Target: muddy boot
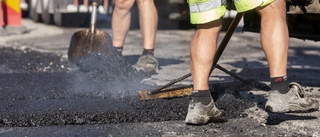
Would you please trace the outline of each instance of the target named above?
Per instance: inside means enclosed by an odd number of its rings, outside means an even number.
[[[277,91],[270,91],[269,97],[265,107],[266,111],[271,112],[279,113],[294,112],[308,112],[315,111],[319,109],[319,103],[317,100],[304,97],[304,91],[301,86],[297,83],[290,83],[289,85],[290,89],[289,90],[286,94],[282,94]]]
[[[136,64],[134,65],[134,69],[135,68],[139,71],[141,70],[147,72],[156,72],[156,71],[158,68],[158,63],[157,59],[153,56],[149,54],[145,55],[141,55],[138,60]]]
[[[215,105],[213,99],[208,105],[204,105],[200,102],[196,103],[192,99],[189,104],[188,111],[188,113],[186,117],[186,124],[191,125],[202,125],[206,124],[210,122],[223,122],[227,121],[226,117],[225,116],[225,112],[221,110],[218,109]]]

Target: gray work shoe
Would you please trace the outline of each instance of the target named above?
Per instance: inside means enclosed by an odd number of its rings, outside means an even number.
[[[225,112],[221,110],[218,109],[215,105],[213,100],[207,105],[206,106],[199,102],[197,103],[194,102],[194,100],[191,100],[189,104],[188,111],[188,113],[185,120],[186,122],[186,124],[195,125],[202,125],[206,124],[210,122],[223,122],[227,121],[226,117],[225,116]]]
[[[269,97],[265,107],[266,111],[271,112],[279,113],[294,112],[309,112],[314,111],[319,109],[319,103],[317,100],[308,98],[304,98],[304,91],[301,86],[297,83],[290,83],[289,86],[290,88],[287,94],[282,94],[277,91],[270,91]]]
[[[136,64],[134,66],[138,71],[143,70],[141,71],[150,72],[155,72],[158,68],[158,62],[156,58],[154,56],[150,55],[141,55],[138,60]]]

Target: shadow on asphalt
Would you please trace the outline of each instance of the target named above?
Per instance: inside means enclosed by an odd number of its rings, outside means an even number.
[[[283,122],[291,120],[313,120],[318,118],[314,116],[300,116],[291,114],[287,114],[273,113],[267,113],[269,114],[269,118],[268,116],[266,124],[269,125],[278,125]]]
[[[298,47],[290,47],[290,51],[288,59],[288,64],[287,73],[289,82],[298,82],[303,86],[320,87],[320,82],[319,84],[320,79],[317,74],[320,74],[320,69],[319,71],[320,63],[319,61],[320,55],[316,53],[320,49],[317,47],[305,47],[302,45]],[[258,58],[253,61],[249,61],[245,58],[239,61],[225,63],[235,67],[236,68],[242,68],[241,72],[237,71],[236,74],[245,78],[250,79],[254,78],[260,81],[269,81],[269,67],[261,62],[267,62],[266,57],[262,58]],[[228,70],[235,73],[236,70]]]

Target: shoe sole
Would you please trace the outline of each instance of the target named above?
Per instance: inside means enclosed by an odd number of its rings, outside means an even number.
[[[316,102],[314,104],[307,109],[299,106],[297,105],[293,106],[298,109],[294,110],[280,111],[279,110],[273,109],[273,107],[269,105],[266,106],[265,109],[267,112],[278,113],[307,113],[317,111],[319,108],[319,104],[320,103]]]
[[[148,65],[144,67],[138,66],[134,66],[134,68],[138,71],[142,71],[151,73],[155,73],[156,71],[155,67],[153,66],[155,65],[150,66],[152,65]]]
[[[186,124],[189,125],[204,125],[212,122],[217,123],[227,122],[227,118],[224,116],[209,117],[205,116],[193,115],[189,116],[187,116],[186,120]]]

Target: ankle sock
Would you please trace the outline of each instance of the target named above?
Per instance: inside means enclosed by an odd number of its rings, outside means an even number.
[[[154,49],[143,49],[142,55],[152,55],[153,57],[154,53]]]
[[[211,93],[209,90],[194,90],[193,92],[193,96],[194,102],[200,102],[204,105],[208,105],[211,101],[212,100]]]
[[[115,50],[117,55],[122,56],[123,47],[117,47],[113,46],[113,47]]]
[[[271,82],[271,90],[276,90],[283,94],[286,94],[288,92],[289,86],[287,79],[287,76],[283,76],[279,77],[272,77],[270,78]]]

